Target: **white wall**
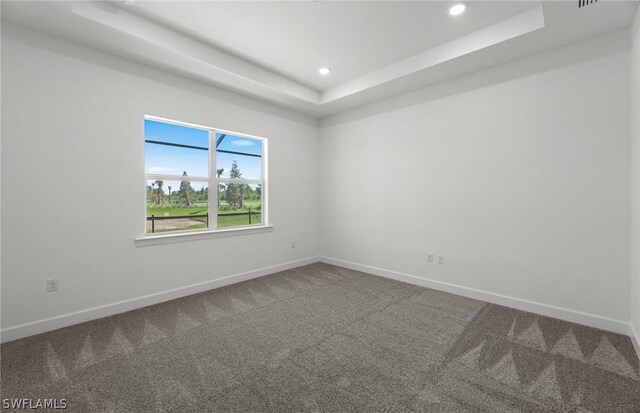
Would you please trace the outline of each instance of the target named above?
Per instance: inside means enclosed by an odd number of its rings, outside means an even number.
[[[632,281],[631,294],[631,322],[633,329],[632,333],[636,338],[637,350],[640,356],[640,8],[636,15],[631,31],[632,42],[631,55],[631,129],[632,151],[632,211],[631,274]]]
[[[321,124],[321,190],[322,254],[326,260],[460,293],[627,333],[629,316],[630,211],[629,72],[628,31],[624,31],[529,58],[324,120]],[[426,262],[428,252],[445,256],[445,266]]]
[[[634,103],[634,228],[631,232],[631,197],[629,45],[628,33],[624,31],[526,59],[325,119],[320,130],[315,120],[244,97],[3,23],[2,44],[2,259],[1,326],[5,340],[170,297],[149,295],[178,289],[177,294],[217,285],[231,275],[248,272],[251,276],[310,261],[321,252],[327,260],[439,288],[623,332],[631,316],[638,332],[640,291],[638,247],[638,69],[632,74]],[[274,232],[139,248],[132,240],[140,234],[143,170],[143,114],[149,114],[268,137],[270,152],[270,206]],[[60,292],[45,293],[45,279],[60,276]],[[445,255],[446,265],[426,263],[427,252]],[[638,30],[632,55],[638,68]],[[635,285],[629,295],[632,254]]]
[[[37,321],[251,271],[318,256],[318,168],[319,135],[317,121],[273,106],[42,35],[20,27],[3,23],[2,50],[2,325],[4,340],[43,329],[60,327],[61,320],[41,324]],[[269,141],[270,209],[274,232],[156,246],[136,247],[133,240],[142,233],[144,214],[144,168],[143,117],[148,114],[267,137]],[[45,293],[46,279],[60,276],[60,291]],[[104,315],[110,309],[102,309],[85,316]],[[64,320],[81,321],[83,314]],[[21,329],[15,326],[37,322]],[[296,249],[291,248],[291,240],[296,240]]]

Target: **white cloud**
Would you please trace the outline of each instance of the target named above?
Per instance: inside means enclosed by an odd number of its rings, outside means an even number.
[[[151,173],[155,173],[159,174],[164,173],[170,173],[175,172],[175,169],[162,167],[158,166],[153,167],[149,168],[149,172]]]
[[[250,146],[255,145],[255,142],[251,140],[234,140],[230,143],[235,146]]]

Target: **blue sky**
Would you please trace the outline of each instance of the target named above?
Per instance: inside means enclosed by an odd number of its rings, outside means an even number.
[[[174,147],[149,143],[145,143],[145,173],[181,175],[185,170],[189,176],[208,176],[208,151],[204,150]],[[208,148],[209,146],[208,131],[155,121],[146,119],[145,124],[145,140],[152,140]],[[261,175],[261,158],[235,154],[217,153],[216,161],[218,169],[224,168],[223,177],[228,177],[233,160],[237,162],[243,178],[250,179],[258,179]],[[240,136],[226,135],[218,149],[251,154],[262,154],[262,144],[260,140],[244,138]],[[216,140],[220,137],[220,133],[216,133]]]

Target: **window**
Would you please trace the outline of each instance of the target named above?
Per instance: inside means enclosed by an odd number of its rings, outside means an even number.
[[[265,167],[266,139],[151,117],[145,117],[145,126],[146,234],[151,235],[175,232],[194,232],[236,227],[260,226],[266,224],[265,191]]]

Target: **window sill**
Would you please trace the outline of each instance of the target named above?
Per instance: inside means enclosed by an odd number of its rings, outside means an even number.
[[[150,235],[134,239],[136,247],[140,247],[181,242],[185,242],[205,239],[231,237],[230,236],[246,235],[269,232],[273,231],[273,225],[261,225],[263,226],[244,227],[224,229],[185,233],[178,233],[158,235]]]

